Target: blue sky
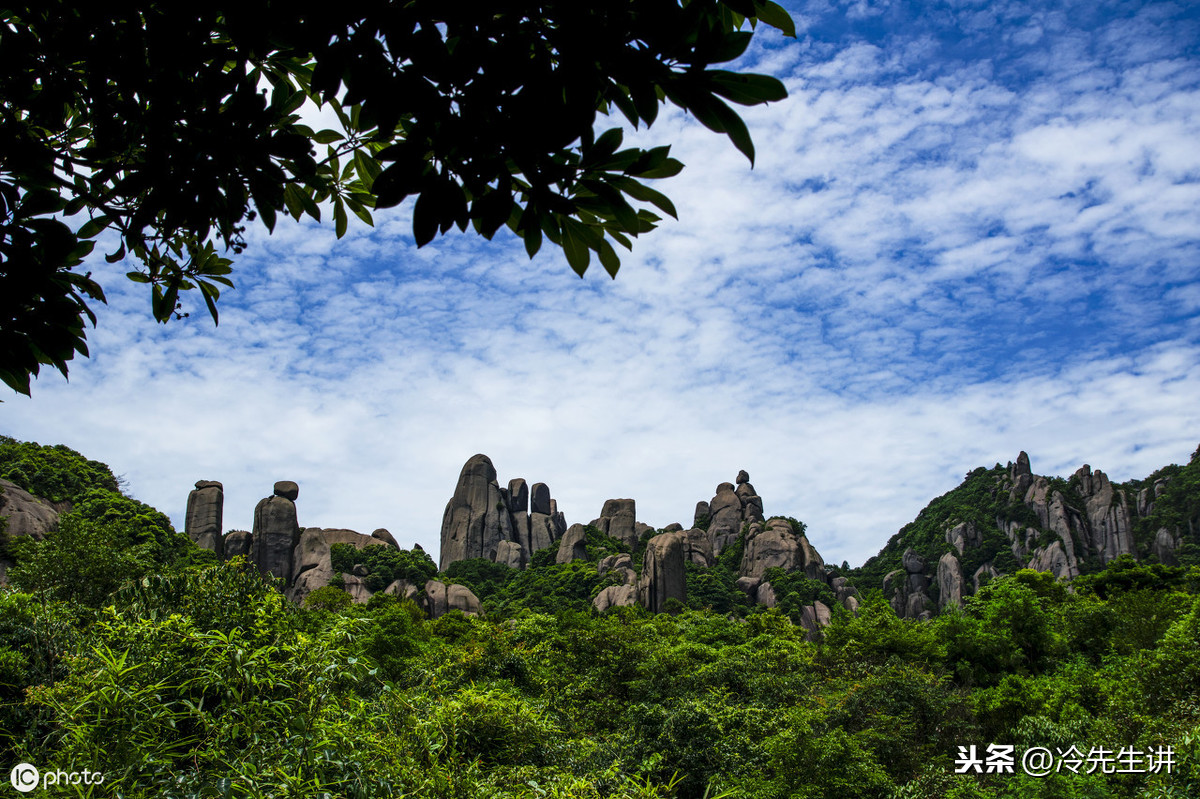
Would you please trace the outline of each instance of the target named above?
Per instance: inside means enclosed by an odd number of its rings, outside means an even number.
[[[674,111],[626,140],[669,144],[688,169],[658,186],[676,202],[681,217],[638,241],[614,282],[596,264],[582,281],[548,248],[531,262],[511,236],[488,243],[455,233],[417,251],[407,203],[336,241],[330,225],[282,223],[271,237],[253,229],[215,330],[200,305],[188,320],[155,326],[146,293],[117,277],[129,267],[96,265],[111,300],[90,337],[94,358],[75,364],[69,384],[49,372],[35,383],[33,397],[3,396],[0,431],[21,438],[69,445],[125,474],[131,493],[181,520],[188,490],[198,478],[226,484],[226,528],[249,528],[254,505],[279,478],[299,481],[301,525],[391,530],[401,542],[436,551],[441,516],[462,464],[476,451],[490,454],[502,478],[547,482],[570,522],[594,519],[606,497],[635,497],[640,519],[657,526],[690,521],[695,504],[745,467],[770,513],[800,517],[826,561],[861,563],[934,497],[954,487],[968,470],[1030,453],[1035,472],[1067,475],[1086,462],[1122,481],[1187,458],[1200,442],[1200,14],[1184,3],[787,3],[798,22],[798,41],[762,30],[744,63],[786,81],[787,101],[744,111],[759,154],[754,170],[729,142]]]

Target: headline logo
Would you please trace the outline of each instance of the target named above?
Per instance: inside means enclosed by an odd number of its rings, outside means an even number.
[[[28,763],[20,763],[10,771],[10,782],[17,791],[24,793],[30,792],[36,788],[40,782],[44,790],[51,786],[68,785],[97,785],[105,782],[102,772],[86,770],[79,772],[66,772],[61,770],[49,771],[42,775],[35,766]]]

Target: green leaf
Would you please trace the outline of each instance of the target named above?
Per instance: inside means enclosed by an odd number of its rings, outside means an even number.
[[[104,215],[100,215],[91,219],[82,226],[76,234],[78,238],[85,239],[92,238],[97,235],[111,223],[111,219]]]
[[[582,278],[587,270],[590,260],[590,252],[586,244],[580,239],[571,223],[575,221],[564,217],[564,225],[562,229],[562,248],[569,264],[574,271]],[[580,223],[575,222],[574,224],[583,227]]]
[[[369,226],[373,226],[373,219],[362,202],[355,199],[351,196],[347,196],[345,199],[346,204],[354,214]]]
[[[151,283],[150,278],[140,272],[135,271],[131,271],[126,274],[127,279],[137,283],[147,284]]]
[[[325,129],[318,132],[313,136],[313,140],[317,143],[327,145],[344,139],[345,137],[342,133],[329,129]]]
[[[610,243],[606,239],[601,242],[601,246],[599,252],[599,260],[611,278],[615,278],[620,267],[620,260]]]
[[[105,259],[107,263],[116,263],[124,259],[126,254],[126,249],[125,244],[123,241],[117,251],[111,254],[106,254]]]
[[[764,23],[780,30],[786,37],[796,38],[795,22],[787,11],[782,6],[769,0],[754,0],[755,16]]]
[[[720,70],[712,70],[707,73],[714,92],[719,95],[741,105],[752,105],[783,100],[787,97],[787,91],[782,82],[771,76],[755,74],[742,74]]]
[[[613,185],[635,199],[651,203],[672,217],[678,220],[678,214],[671,200],[663,194],[631,178],[623,177],[612,181]]]
[[[267,204],[261,204],[256,206],[261,219],[269,232],[273,232],[277,221],[275,208]]]
[[[354,151],[353,158],[357,173],[366,186],[369,191],[373,183],[380,174],[382,170],[377,160],[361,149]]]
[[[348,220],[344,203],[341,197],[337,197],[334,202],[333,214],[335,223],[336,235],[338,239],[342,238],[346,233],[348,225]]]
[[[435,190],[427,189],[418,195],[413,212],[413,232],[417,246],[421,247],[430,242],[436,235],[439,225],[440,208],[439,201],[439,193]]]
[[[214,286],[208,283],[202,282],[199,285],[204,299],[215,325],[219,325],[218,313],[215,302],[219,295],[219,290]]]

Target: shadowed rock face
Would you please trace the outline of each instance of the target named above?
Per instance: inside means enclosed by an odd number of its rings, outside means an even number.
[[[425,583],[425,609],[431,619],[437,618],[454,609],[461,610],[464,614],[474,616],[481,614],[481,603],[477,596],[465,586],[459,585],[448,585],[440,581],[431,580]]]
[[[0,479],[0,516],[7,519],[6,533],[11,538],[22,536],[29,536],[39,541],[43,539],[46,533],[56,528],[58,523],[59,511],[48,502],[27,492],[8,480]]]
[[[664,533],[649,539],[644,557],[642,575],[638,590],[639,602],[653,613],[663,613],[667,601],[673,598],[682,602],[686,601],[684,538],[681,533]]]
[[[593,606],[600,612],[604,612],[613,607],[633,606],[637,601],[637,592],[635,586],[628,584],[615,586],[609,586],[600,591],[593,601]]]
[[[441,532],[440,568],[444,570],[453,562],[474,558],[482,558],[523,568],[537,551],[553,545],[566,531],[565,521],[544,482],[530,486],[521,478],[510,480],[506,488],[499,487],[496,470],[487,455],[476,454],[464,465],[453,495],[446,507]]]
[[[957,557],[952,553],[946,553],[940,558],[937,569],[937,579],[939,590],[939,611],[952,604],[961,606],[964,580],[960,563]]]
[[[576,560],[587,560],[587,545],[584,525],[576,524],[571,526],[559,542],[559,547],[555,562],[560,565]]]
[[[293,553],[299,541],[300,533],[294,501],[288,497],[276,495],[261,500],[255,508],[252,541],[252,560],[262,572],[281,579],[286,585],[290,585],[293,576],[292,563]],[[287,492],[295,497],[298,490]]]
[[[509,501],[501,491],[496,478],[496,471],[487,455],[477,454],[467,461],[462,470],[453,496],[447,504],[442,524],[440,566],[443,570],[455,561],[476,558],[495,560],[500,541],[513,539],[512,520],[508,509]]]
[[[331,561],[331,549],[333,544],[342,543],[349,544],[361,550],[369,546],[394,546],[371,536],[345,529],[305,528],[301,534],[293,554],[293,582],[285,594],[295,603],[302,604],[306,596],[313,591],[330,584],[335,574]],[[363,584],[358,593],[365,592],[368,600],[370,593]]]
[[[219,481],[196,481],[194,490],[189,493],[185,522],[185,533],[197,546],[214,552],[219,557],[223,557],[223,535],[222,531],[223,511],[223,486]]]
[[[632,551],[637,546],[639,535],[636,517],[636,504],[634,499],[623,498],[605,500],[599,519],[592,520],[591,524],[607,535],[620,541]]]

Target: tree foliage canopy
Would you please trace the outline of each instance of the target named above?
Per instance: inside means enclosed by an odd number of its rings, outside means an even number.
[[[665,147],[623,148],[620,128],[596,132],[598,114],[619,113],[634,126],[653,124],[661,104],[671,102],[729,140],[752,161],[755,153],[747,127],[727,103],[750,105],[784,99],[787,91],[776,78],[710,68],[745,53],[758,21],[795,35],[788,12],[769,0],[648,0],[637,2],[454,3],[426,0],[346,0],[306,14],[265,0],[198,6],[148,2],[81,4],[43,1],[6,6],[0,18],[0,380],[23,394],[43,364],[63,372],[76,352],[87,356],[84,320],[96,321],[88,302],[104,299],[102,287],[79,269],[106,228],[120,237],[108,261],[136,260],[130,279],[151,285],[154,318],[164,322],[181,313],[180,293],[197,287],[215,321],[220,290],[232,285],[226,250],[241,253],[246,225],[256,219],[272,230],[280,214],[318,218],[331,211],[338,236],[345,234],[350,213],[370,224],[373,211],[416,196],[412,229],[418,247],[456,227],[490,237],[507,225],[534,255],[546,239],[563,250],[571,267],[582,276],[594,254],[613,276],[620,264],[614,247],[654,228],[660,213],[676,215],[670,200],[645,182],[674,175],[683,167]],[[333,109],[338,128],[313,131],[298,113],[307,102]]]

